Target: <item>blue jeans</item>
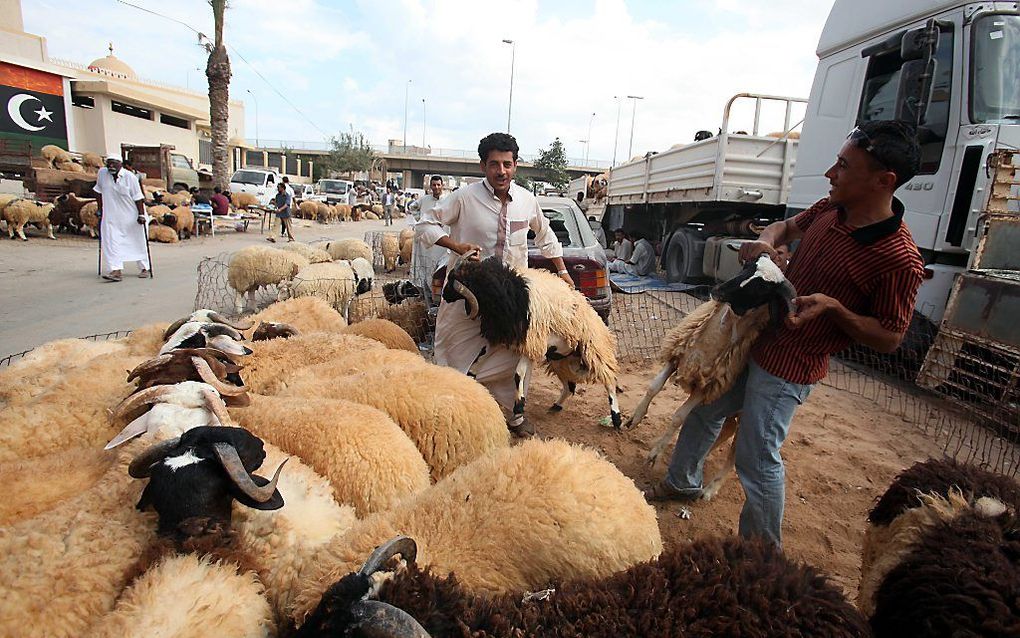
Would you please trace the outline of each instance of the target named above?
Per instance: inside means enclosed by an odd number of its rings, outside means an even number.
[[[790,422],[797,407],[805,401],[813,386],[793,383],[772,375],[751,361],[730,390],[713,403],[700,406],[692,411],[684,423],[672,455],[666,479],[667,483],[685,495],[699,495],[702,488],[704,461],[726,418],[742,411],[736,437],[736,470],[745,493],[745,502],[739,519],[739,533],[743,537],[761,536],[781,546],[781,526],[785,500],[785,473],[780,449],[788,433]]]

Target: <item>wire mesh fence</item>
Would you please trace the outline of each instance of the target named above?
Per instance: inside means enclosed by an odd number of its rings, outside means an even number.
[[[132,329],[112,332],[89,335],[79,338],[92,341],[102,341],[118,339],[128,336],[133,332]],[[18,353],[7,355],[0,359],[0,368],[6,367],[12,365],[33,351],[33,349],[29,349]]]

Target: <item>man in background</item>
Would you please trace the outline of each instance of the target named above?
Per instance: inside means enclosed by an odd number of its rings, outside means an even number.
[[[430,290],[432,276],[448,256],[450,251],[440,245],[427,246],[421,237],[416,233],[412,253],[412,262],[410,270],[410,278],[416,284]],[[431,210],[440,205],[446,198],[443,189],[443,178],[438,175],[432,175],[429,184],[429,192],[416,202],[412,202],[411,209],[414,214],[411,219],[420,219],[423,212]],[[446,226],[442,226],[443,231],[448,233],[450,229]]]
[[[139,278],[148,278],[151,274],[147,246],[147,233],[144,197],[139,180],[133,172],[124,168],[120,156],[108,156],[106,166],[98,171],[95,188],[100,219],[100,244],[102,256],[101,270],[103,279],[112,282],[122,282],[122,271],[124,262],[136,261],[139,266]]]
[[[291,195],[287,192],[285,183],[281,181],[278,185],[278,191],[273,200],[277,218],[281,221],[281,237],[285,234],[288,238],[288,242],[294,241],[291,229],[291,207],[293,200]],[[271,234],[266,240],[275,243],[275,238]]]
[[[618,258],[610,261],[608,267],[611,272],[623,273],[635,276],[646,276],[655,271],[656,258],[654,246],[641,232],[636,231],[631,233],[631,237],[636,239],[632,253],[629,258]]]
[[[230,206],[228,198],[223,193],[221,187],[217,186],[214,189],[214,193],[210,200],[213,210],[213,215],[225,215],[229,214]]]

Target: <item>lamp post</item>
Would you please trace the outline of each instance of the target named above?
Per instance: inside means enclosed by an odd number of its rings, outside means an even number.
[[[636,113],[636,106],[637,100],[641,100],[645,98],[642,96],[638,96],[628,95],[627,98],[633,100],[632,117],[630,140],[628,153],[628,157],[632,157],[632,148],[633,142],[634,128]]]
[[[590,116],[587,138],[585,141],[586,146],[585,155],[585,163],[587,166],[589,159],[590,141],[591,135],[591,131],[594,118],[596,114],[594,111]]]
[[[422,139],[422,149],[426,148],[426,98],[423,97],[422,100],[423,116]]]
[[[512,50],[511,65],[510,84],[509,93],[507,131],[508,135],[510,132],[510,127],[512,107],[512,101],[515,55],[515,44],[514,40],[507,39],[503,39],[502,42],[511,45]]]
[[[247,93],[251,95],[255,103],[256,137],[256,147],[260,147],[259,138],[259,131],[258,102],[257,97],[253,91],[249,89],[246,89]]]
[[[190,74],[191,70],[199,71],[203,71],[203,69],[199,67],[196,67],[192,69],[189,68],[186,72],[186,87],[189,91],[190,89]]]
[[[404,120],[403,141],[404,153],[406,153],[407,141],[407,132],[408,110],[408,105],[409,87],[413,80],[408,79],[405,85],[405,99]]]
[[[617,100],[618,108],[617,112],[616,125],[616,131],[614,137],[614,147],[612,165],[615,168],[617,154],[619,130],[620,116],[622,103],[622,99],[618,96],[614,96],[614,100]]]
[[[587,139],[582,139],[577,141],[585,145],[585,158],[587,158],[588,154],[588,150],[589,140]],[[587,163],[587,159],[585,159],[585,163]]]

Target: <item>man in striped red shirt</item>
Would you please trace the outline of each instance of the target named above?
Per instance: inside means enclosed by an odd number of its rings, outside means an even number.
[[[902,222],[903,206],[892,193],[916,174],[920,155],[913,129],[898,122],[869,122],[854,130],[839,151],[835,164],[825,173],[831,184],[829,196],[792,218],[769,225],[757,241],[743,244],[740,256],[745,262],[765,252],[777,259],[775,246],[801,240],[785,274],[801,296],[795,298],[796,313],[787,317],[783,325],[765,332],[755,345],[748,368],[725,395],[713,403],[696,408],[684,423],[665,479],[645,494],[651,500],[693,500],[701,496],[703,461],[728,415],[742,412],[736,443],[736,469],[747,497],[738,523],[741,536],[761,536],[781,545],[781,526],[785,497],[785,474],[780,451],[796,408],[805,401],[811,389],[827,372],[829,355],[857,342],[881,352],[893,352],[899,345],[911,321],[916,294],[923,275],[923,262],[907,227]]]

